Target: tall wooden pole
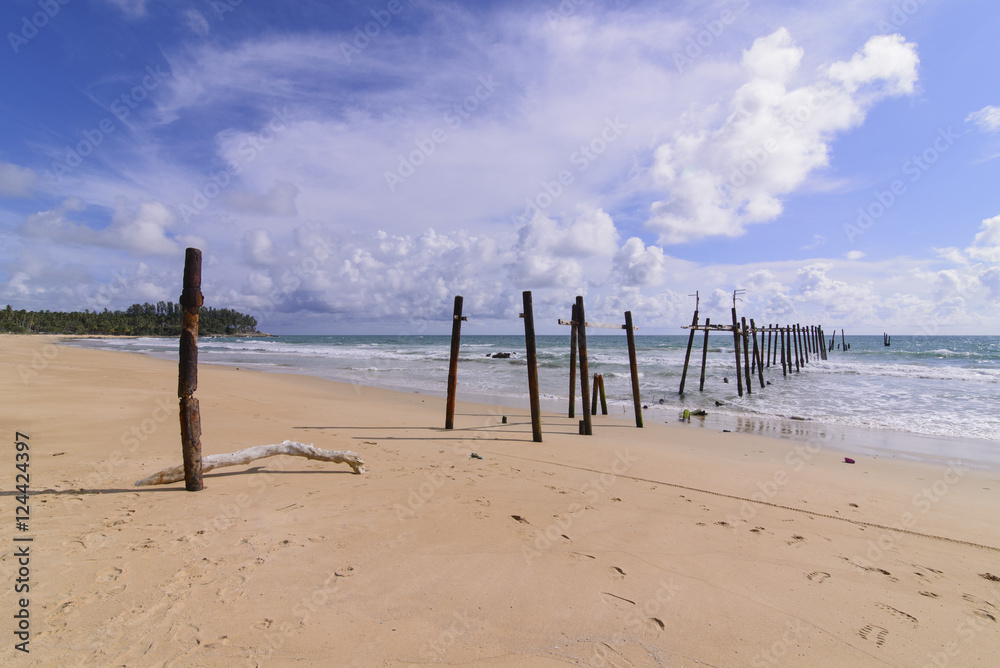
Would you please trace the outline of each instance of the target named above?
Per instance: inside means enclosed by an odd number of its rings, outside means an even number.
[[[199,249],[187,247],[183,278],[183,291],[179,300],[182,307],[182,329],[180,337],[178,397],[184,471],[185,475],[185,486],[188,491],[199,491],[204,488],[202,476],[201,433],[200,410],[198,401],[193,395],[197,388],[198,351],[197,347],[199,310],[203,303],[201,288],[201,275],[202,255]]]
[[[804,357],[804,363],[807,364],[809,363],[809,351],[808,340],[805,334],[805,328],[801,325],[796,325],[797,329],[802,340],[802,346]]]
[[[745,370],[746,387],[748,394],[752,394],[752,378],[749,359],[749,347],[750,349],[749,334],[746,318],[742,316],[741,320],[741,324],[743,343],[743,355]]]
[[[636,348],[632,315],[631,310],[624,313],[625,318],[626,332],[629,356],[632,391],[635,419],[637,428],[643,428],[642,407],[640,396],[639,377],[637,367]]]
[[[576,296],[578,330],[578,347],[580,358],[581,395],[583,415],[584,435],[592,435],[592,423],[590,409],[590,402],[589,373],[586,343],[586,326],[584,302],[582,296]]]
[[[679,394],[683,395],[689,364],[692,347],[696,332],[695,327],[697,326],[699,317],[698,311],[696,308],[692,320],[692,327],[689,334],[689,338],[686,351],[685,360],[682,373],[682,377],[680,383]]]
[[[740,339],[739,322],[737,316],[735,305],[732,309],[732,327],[734,338],[734,343],[738,393],[741,398],[743,395],[740,347]]]
[[[524,322],[527,357],[530,404],[533,442],[542,442],[540,407],[537,370],[537,357],[534,325],[533,320],[532,296],[530,291],[523,291],[523,298]]]
[[[577,363],[578,316],[576,304],[573,304],[571,311],[570,373],[569,384],[569,395],[568,418],[575,418],[576,365]]]
[[[772,334],[771,327],[768,323],[767,327],[767,331],[766,358],[766,365],[769,369],[771,365],[771,342]],[[763,346],[763,339],[762,341],[762,348]]]
[[[459,357],[463,301],[463,296],[456,296],[454,301],[453,324],[451,338],[450,359],[448,380],[445,429],[453,429],[456,397],[458,362]]]
[[[778,326],[777,336],[780,338],[780,354],[783,377],[787,376],[786,352],[785,335],[785,329]]]
[[[703,348],[701,370],[699,391],[703,391],[705,380],[707,356],[707,349],[709,338],[709,332],[710,318],[706,318],[705,329],[703,344]]]
[[[753,341],[753,354],[756,364],[757,372],[761,388],[765,388],[765,384],[763,374],[763,364],[760,355],[758,347],[756,330],[753,318],[750,321],[750,326],[752,331]]]
[[[795,361],[796,372],[800,372],[800,366],[801,354],[799,348],[799,341],[795,331],[795,327],[793,324],[790,328],[790,332],[793,339],[793,345],[794,349]]]
[[[821,359],[825,361],[828,359],[826,345],[825,337],[825,333],[822,326],[817,326],[817,335],[819,340],[820,346]]]

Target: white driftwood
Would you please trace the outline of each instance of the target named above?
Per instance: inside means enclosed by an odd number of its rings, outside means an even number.
[[[309,459],[339,463],[347,463],[358,474],[365,472],[365,464],[358,454],[350,451],[330,451],[316,448],[309,444],[286,440],[279,444],[261,445],[226,454],[207,455],[202,458],[202,472],[206,473],[217,468],[244,465],[256,460],[279,455],[301,456]],[[136,482],[134,486],[146,486],[170,483],[185,480],[183,464],[159,472]]]

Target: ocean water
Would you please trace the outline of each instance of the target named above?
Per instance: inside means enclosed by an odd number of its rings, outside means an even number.
[[[712,333],[708,344],[705,390],[699,392],[702,334],[696,336],[684,397],[678,394],[688,336],[636,336],[641,398],[646,420],[674,421],[684,408],[707,410],[716,424],[736,425],[741,431],[777,432],[807,433],[800,425],[876,431],[884,447],[948,456],[948,439],[961,439],[964,455],[1000,463],[1000,337],[952,336],[892,336],[892,346],[885,347],[881,336],[849,336],[850,351],[832,350],[825,362],[813,355],[800,372],[783,376],[780,363],[764,370],[767,386],[762,389],[755,373],[752,393],[737,394],[732,335]],[[277,372],[301,373],[366,385],[444,395],[447,388],[450,336],[280,336],[268,338],[204,338],[199,341],[199,361]],[[459,399],[490,400],[527,407],[527,369],[523,336],[462,336],[458,378]],[[610,414],[631,418],[631,385],[625,334],[600,335],[591,329],[588,336],[589,372],[604,374]],[[568,405],[569,335],[537,337],[538,373],[541,397],[545,408],[565,411]],[[138,338],[134,339],[77,339],[73,345],[138,352],[168,359],[177,359],[177,339]],[[510,359],[492,358],[498,352],[512,352]]]

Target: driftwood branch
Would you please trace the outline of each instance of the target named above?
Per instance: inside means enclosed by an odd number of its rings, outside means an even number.
[[[202,456],[202,472],[206,473],[217,468],[244,465],[256,460],[279,455],[286,455],[304,457],[308,459],[349,464],[356,474],[364,473],[365,465],[359,455],[350,451],[330,451],[317,448],[307,444],[286,440],[279,444],[261,445],[230,453]],[[185,479],[183,464],[163,470],[136,482],[134,486],[146,486],[176,482]]]

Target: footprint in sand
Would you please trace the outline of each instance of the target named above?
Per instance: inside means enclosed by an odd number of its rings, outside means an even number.
[[[832,576],[826,572],[820,572],[816,571],[818,572],[813,572],[807,575],[807,578],[818,583],[822,583],[829,579]]]
[[[861,637],[866,640],[874,640],[878,648],[884,645],[888,634],[888,630],[880,626],[872,624],[865,624],[858,632]]]
[[[876,603],[875,606],[898,618],[911,624],[915,629],[919,623],[916,617],[892,607],[882,603]]]
[[[611,566],[610,571],[612,578],[618,580],[622,580],[625,578],[626,574],[622,569],[616,566]]]
[[[112,568],[103,570],[96,576],[96,581],[100,583],[111,582],[118,579],[118,577],[123,573],[122,569],[113,566]]]
[[[938,594],[934,593],[935,592],[923,591],[919,591],[918,593],[923,596],[929,597],[932,598],[938,598]]]
[[[995,623],[998,621],[997,616],[990,612],[985,606],[998,610],[994,604],[984,599],[968,594],[963,594],[963,600],[979,607],[972,610],[975,615],[991,621]]]
[[[634,601],[608,592],[602,592],[601,598],[604,603],[612,605],[620,609],[632,609],[624,604],[634,607],[636,605]]]

